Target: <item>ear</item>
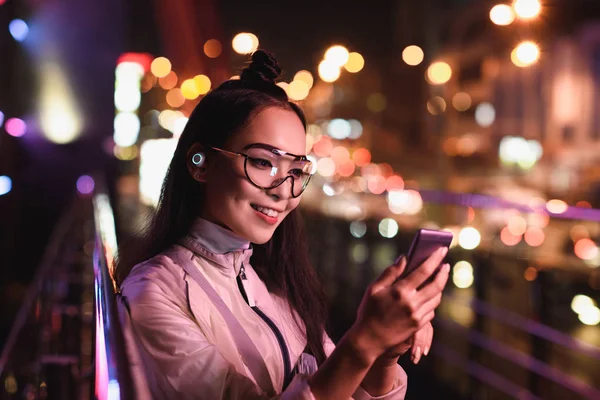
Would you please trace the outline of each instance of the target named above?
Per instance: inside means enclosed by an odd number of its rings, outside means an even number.
[[[207,160],[205,148],[200,143],[196,143],[191,146],[187,153],[186,158],[186,165],[191,177],[195,180],[202,183],[206,182],[207,164]],[[198,164],[199,157],[194,155],[198,154],[199,152],[202,156],[202,161]]]

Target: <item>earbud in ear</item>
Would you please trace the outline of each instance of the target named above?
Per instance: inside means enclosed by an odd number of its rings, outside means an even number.
[[[204,153],[200,152],[196,153],[192,156],[192,163],[198,167],[200,167],[204,164],[205,158],[205,157]]]

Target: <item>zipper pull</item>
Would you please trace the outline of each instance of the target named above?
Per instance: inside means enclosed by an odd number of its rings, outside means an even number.
[[[255,303],[253,298],[251,294],[250,286],[246,275],[245,272],[245,268],[243,264],[242,264],[240,268],[240,273],[239,273],[246,296],[248,303],[251,307],[255,307]]]

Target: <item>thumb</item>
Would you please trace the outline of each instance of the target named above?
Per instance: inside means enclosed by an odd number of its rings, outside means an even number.
[[[382,288],[387,287],[392,285],[396,279],[400,277],[404,270],[406,265],[406,257],[402,254],[395,262],[395,263],[386,268],[373,283],[373,287],[376,291]]]

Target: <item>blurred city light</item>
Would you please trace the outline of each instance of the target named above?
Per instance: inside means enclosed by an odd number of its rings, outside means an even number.
[[[359,148],[354,151],[352,158],[358,167],[361,167],[366,165],[370,163],[371,161],[371,154],[369,150],[365,148]]]
[[[114,123],[114,134],[113,138],[116,145],[123,147],[131,146],[137,142],[140,129],[140,120],[137,114],[130,112],[120,112],[115,116]]]
[[[293,81],[300,81],[304,82],[308,85],[309,89],[312,88],[312,87],[314,83],[314,79],[312,75],[309,71],[305,70],[302,70],[297,72],[294,76]]]
[[[379,223],[379,227],[378,227],[380,235],[386,238],[391,238],[395,237],[398,232],[399,227],[397,222],[393,219],[389,218],[385,218]]]
[[[393,190],[388,192],[388,206],[391,212],[397,214],[416,215],[421,211],[423,204],[420,193],[414,190]],[[384,185],[386,185],[387,181],[384,181]]]
[[[475,119],[478,125],[482,127],[489,127],[494,123],[496,116],[495,108],[492,104],[487,102],[483,102],[478,105],[475,110]]]
[[[472,250],[478,247],[481,240],[481,236],[479,232],[476,228],[472,227],[466,227],[460,230],[458,240],[458,244],[463,248],[467,250]]]
[[[350,136],[349,134],[348,139],[352,139],[353,140],[357,139],[361,137],[363,132],[363,127],[360,121],[359,121],[355,119],[348,120],[348,121],[351,127]]]
[[[514,246],[521,242],[522,236],[520,235],[514,235],[510,230],[508,226],[502,229],[500,233],[500,239],[504,245],[509,246]]]
[[[473,284],[474,280],[473,268],[471,264],[467,261],[462,260],[457,262],[453,267],[452,278],[454,285],[458,288],[464,289],[469,287]]]
[[[163,89],[168,90],[172,89],[176,86],[178,82],[178,78],[175,72],[171,71],[165,77],[159,78],[159,84]]]
[[[402,53],[402,58],[405,63],[411,66],[415,66],[420,64],[424,58],[424,52],[419,46],[415,45],[410,45],[405,48]]]
[[[205,42],[204,47],[204,52],[207,57],[212,58],[217,58],[222,52],[222,46],[219,40],[215,39],[210,39]]]
[[[452,70],[449,64],[439,61],[431,64],[427,70],[427,76],[429,83],[436,85],[439,84],[443,84],[449,81],[452,75]]]
[[[338,69],[345,65],[349,60],[349,53],[347,49],[343,46],[339,45],[336,45],[329,48],[325,53],[324,57],[324,61],[327,61],[332,64],[338,67]]]
[[[429,113],[433,115],[438,115],[444,112],[445,112],[447,105],[445,101],[442,97],[438,96],[435,96],[428,100],[428,101],[426,106]]]
[[[527,223],[525,219],[521,216],[519,215],[515,215],[509,219],[507,226],[509,230],[513,235],[517,235],[518,236],[524,234],[527,228]]]
[[[471,106],[472,102],[471,97],[468,93],[463,92],[459,92],[454,95],[452,99],[452,103],[454,107],[457,111],[464,111],[468,110]]]
[[[533,167],[541,157],[543,152],[541,144],[535,140],[527,140],[521,137],[506,136],[501,141],[499,147],[499,156],[503,164],[508,165],[516,164],[523,169],[529,169]]]
[[[0,127],[2,127],[2,124],[3,126],[5,116],[3,112],[0,111]]]
[[[386,182],[385,178],[380,175],[374,175],[367,177],[367,187],[370,192],[377,195],[382,194],[386,189]]]
[[[574,312],[578,314],[582,313],[585,309],[597,306],[594,300],[588,296],[580,294],[574,296],[571,303],[571,307]]]
[[[581,313],[577,314],[579,319],[583,324],[592,326],[600,324],[600,309],[597,307],[590,307],[585,309]]]
[[[150,68],[153,75],[159,78],[163,78],[167,76],[171,71],[172,66],[170,61],[165,57],[156,57],[152,62]]]
[[[541,5],[539,0],[514,0],[513,7],[514,11],[519,18],[524,19],[530,19],[534,18],[539,15],[541,9]]]
[[[330,177],[334,175],[336,167],[335,163],[332,159],[328,157],[324,157],[324,158],[319,159],[317,163],[317,172],[321,175],[325,177]]]
[[[535,247],[542,245],[545,239],[545,235],[542,229],[537,227],[529,227],[526,231],[524,235],[525,242],[530,246]]]
[[[332,149],[330,156],[334,161],[337,165],[349,160],[350,156],[348,149],[343,146],[337,146]]]
[[[588,229],[583,225],[575,225],[571,228],[570,233],[570,237],[574,243],[581,239],[586,238],[590,238],[590,235]]]
[[[354,263],[362,263],[366,261],[367,261],[369,254],[369,250],[368,246],[363,243],[355,243],[351,246],[350,251],[350,257]]]
[[[205,75],[201,74],[194,76],[193,81],[196,87],[196,91],[200,94],[198,95],[204,95],[210,91],[211,87],[211,81],[209,77]]]
[[[258,38],[254,34],[250,33],[238,33],[232,41],[233,50],[237,53],[242,55],[251,53],[257,50],[259,43]]]
[[[308,134],[306,135],[305,136],[306,142],[306,146],[305,150],[307,154],[311,152],[314,144],[315,140],[313,136],[309,134]]]
[[[322,60],[318,67],[318,72],[321,79],[325,82],[333,82],[339,78],[340,74],[340,67],[336,64],[327,60]]]
[[[529,266],[531,267],[527,267],[524,272],[524,276],[525,280],[530,281],[530,282],[535,280],[537,278],[538,274],[537,268]]]
[[[327,131],[328,135],[335,139],[342,140],[348,138],[351,132],[352,128],[349,122],[344,119],[337,118],[330,121],[327,126]]]
[[[515,15],[512,7],[508,5],[504,4],[498,4],[491,9],[489,15],[492,22],[497,25],[503,26],[510,25],[515,19]]]
[[[553,199],[548,201],[546,205],[546,209],[551,213],[556,214],[561,214],[567,211],[568,209],[568,204],[565,202],[559,199]]]
[[[404,181],[401,176],[395,175],[390,175],[386,180],[386,189],[388,192],[397,191],[401,191],[404,189],[405,185]]]
[[[574,246],[574,252],[577,257],[583,260],[591,260],[597,257],[599,253],[599,249],[595,242],[590,239],[584,238],[577,241]]]
[[[25,122],[21,119],[17,118],[11,118],[6,121],[4,127],[5,131],[10,135],[14,137],[21,137],[25,134],[27,130],[27,126]]]
[[[193,100],[197,98],[200,94],[198,88],[198,87],[194,81],[194,79],[186,79],[181,85],[181,92],[184,97],[185,98],[189,100]]]
[[[95,185],[93,178],[87,175],[84,175],[79,177],[76,183],[76,186],[79,193],[87,195],[92,193],[94,191]]]
[[[336,195],[336,193],[334,189],[330,183],[328,182],[327,182],[322,186],[323,193],[328,196],[332,196]]]
[[[183,132],[188,121],[188,118],[182,115],[180,116],[179,116],[174,120],[172,132],[175,138],[179,138]]]
[[[349,53],[348,61],[344,64],[344,68],[349,72],[352,73],[356,73],[362,70],[364,67],[365,62],[363,57],[360,53],[354,52],[350,52],[352,53]]]
[[[152,139],[144,141],[140,149],[139,187],[140,199],[142,203],[147,205],[156,206],[160,195],[163,180],[174,153],[177,143],[177,139]]]
[[[333,147],[333,143],[330,137],[326,136],[320,136],[315,142],[313,146],[313,151],[317,156],[322,157],[326,157],[330,154]]]
[[[377,113],[383,111],[387,106],[387,100],[385,96],[381,93],[373,93],[368,96],[367,101],[367,108],[371,111]]]
[[[293,80],[289,85],[286,91],[288,95],[292,100],[299,101],[304,100],[308,96],[310,89],[309,84],[304,81],[300,80]]]
[[[138,150],[137,146],[134,145],[126,147],[122,147],[117,145],[115,145],[113,149],[113,155],[118,159],[122,161],[130,161],[134,159],[138,156]]]
[[[166,101],[168,105],[174,108],[178,108],[182,106],[185,102],[185,100],[186,100],[181,91],[182,90],[178,88],[174,88],[170,90],[169,90],[166,95]]]
[[[1,175],[0,178],[0,196],[4,195],[10,192],[12,188],[12,182],[11,178],[5,175]]]
[[[26,22],[20,19],[13,19],[9,24],[9,31],[15,40],[19,42],[23,42],[27,37],[29,33],[29,28]]]
[[[511,53],[511,59],[514,64],[519,67],[526,67],[531,65],[537,61],[539,57],[540,53],[539,47],[536,43],[529,41],[524,41],[517,46]]]

